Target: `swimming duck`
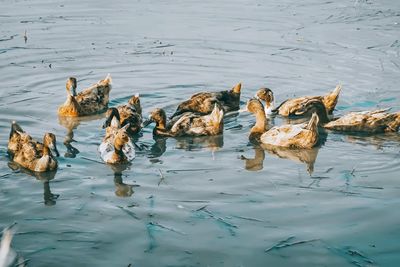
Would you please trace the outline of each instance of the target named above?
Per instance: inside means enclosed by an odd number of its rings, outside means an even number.
[[[58,165],[57,159],[53,155],[50,149],[54,150],[58,156],[58,152],[56,146],[56,142],[54,134],[50,133],[46,133],[43,139],[43,143],[36,141],[31,139],[23,144],[20,149],[15,154],[12,160],[25,168],[35,172],[41,172],[52,171],[57,169]]]
[[[328,122],[322,126],[330,130],[346,132],[373,133],[396,132],[400,129],[400,112],[390,113],[386,112],[390,109],[378,109],[380,110],[367,111],[355,112],[351,112],[339,118],[335,118],[330,121],[328,120],[322,122]],[[326,110],[322,104],[318,101],[314,100],[314,103],[311,103],[312,108],[310,110],[317,113],[322,118],[326,117]]]
[[[27,143],[31,143],[34,145],[35,149],[41,157],[43,150],[44,144],[47,144],[48,147],[58,158],[59,154],[56,145],[56,138],[54,134],[50,133],[46,133],[44,136],[44,143],[39,142],[35,140],[20,127],[16,121],[13,121],[11,127],[9,138],[8,147],[8,153],[12,159],[16,154],[22,150],[23,145]]]
[[[336,131],[351,132],[376,133],[393,132],[398,132],[400,125],[400,112],[394,113],[387,113],[388,109],[378,109],[380,110],[368,111],[356,112],[352,112],[343,116],[324,125],[324,128]]]
[[[254,139],[257,138],[261,143],[279,147],[302,148],[311,148],[317,144],[319,135],[318,132],[318,123],[319,119],[316,113],[313,114],[310,120],[307,124],[300,124],[276,126],[267,131],[265,130],[266,126],[266,121],[264,108],[261,102],[256,99],[250,99],[247,104],[247,110],[256,115],[256,124],[252,128],[250,132],[250,139]]]
[[[264,109],[265,113],[267,116],[272,114],[273,113],[272,110],[273,110],[275,105],[275,101],[273,93],[271,89],[267,88],[260,88],[256,93],[255,97],[262,102],[263,100],[264,102]]]
[[[128,104],[119,106],[117,107],[120,117],[121,126],[124,126],[129,123],[130,127],[128,128],[128,132],[130,135],[137,134],[141,130],[142,118],[142,111],[140,101],[139,94],[136,94],[129,99]]]
[[[187,112],[182,114],[179,118],[175,118],[167,124],[166,115],[164,110],[159,108],[152,111],[150,115],[149,120],[144,123],[144,127],[152,122],[156,122],[156,126],[153,130],[153,135],[164,136],[171,136],[175,137],[180,136],[208,136],[221,134],[223,131],[223,116],[224,112],[215,104],[211,114],[207,115],[200,115],[193,113]]]
[[[114,108],[110,108],[107,112],[107,117],[106,121],[103,126],[106,130],[106,134],[102,142],[99,147],[99,151],[104,162],[112,164],[120,164],[129,162],[135,158],[135,150],[127,131],[130,126],[131,125],[127,124],[121,128],[120,119],[118,109]]]
[[[319,100],[324,104],[328,114],[332,114],[333,111],[337,103],[339,95],[341,91],[341,85],[338,85],[332,92],[325,96],[308,96],[297,98],[289,99],[280,104],[277,108],[276,108],[271,111],[285,117],[292,116],[298,116],[298,110],[302,108],[304,104],[311,100]],[[261,100],[267,101],[267,99],[264,99],[259,96]]]
[[[59,107],[58,112],[59,116],[67,116],[76,117],[89,115],[101,112],[108,108],[109,96],[109,92],[110,94],[112,80],[110,75],[108,74],[106,78],[89,87],[78,94],[77,94],[76,90],[77,84],[76,78],[72,77],[68,78],[66,85],[66,89],[68,94],[67,99],[65,103]]]
[[[190,99],[183,102],[179,105],[175,113],[170,117],[173,118],[186,112],[191,112],[198,113],[204,115],[209,114],[213,111],[215,104],[219,105],[223,110],[225,114],[228,112],[238,110],[240,103],[241,83],[237,83],[231,90],[215,92],[203,92],[193,95]]]

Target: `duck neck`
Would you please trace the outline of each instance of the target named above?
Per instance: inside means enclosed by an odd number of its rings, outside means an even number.
[[[260,110],[255,113],[256,121],[255,125],[252,127],[251,132],[254,133],[260,133],[260,134],[265,132],[266,130],[266,119],[264,110]]]
[[[158,130],[165,131],[166,129],[166,121],[164,120],[160,120],[156,122],[156,127]]]
[[[122,149],[122,148],[124,144],[117,138],[116,138],[114,142],[114,152],[116,155],[117,156],[122,159],[123,157],[124,159],[124,155]]]
[[[75,109],[78,110],[79,108],[79,104],[76,100],[75,97],[69,94],[68,95],[66,102],[65,100],[64,106],[71,106]]]

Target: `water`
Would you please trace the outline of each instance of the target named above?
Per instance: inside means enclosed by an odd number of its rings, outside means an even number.
[[[76,76],[82,88],[112,73],[114,84],[110,97],[112,106],[124,103],[135,93],[140,92],[145,115],[155,107],[164,107],[170,115],[178,102],[199,91],[228,89],[238,82],[243,82],[242,97],[243,104],[261,86],[273,88],[278,102],[295,95],[318,95],[330,91],[340,82],[344,87],[335,113],[386,107],[400,108],[398,81],[400,66],[399,53],[400,1],[315,1],[175,1],[40,1],[1,1],[0,22],[0,64],[2,87],[0,93],[0,229],[16,221],[18,227],[13,243],[15,250],[29,262],[29,266],[215,266],[395,266],[400,262],[399,194],[400,138],[398,134],[367,137],[329,133],[323,145],[307,153],[276,152],[279,156],[250,145],[246,136],[255,119],[248,113],[226,119],[224,137],[216,138],[152,140],[151,128],[145,129],[138,143],[148,145],[151,149],[139,152],[130,166],[118,170],[101,163],[97,150],[103,136],[102,115],[76,124],[60,123],[55,110],[66,98],[65,83],[68,76]],[[17,120],[23,129],[40,139],[46,130],[57,134],[60,153],[59,170],[55,173],[39,177],[10,168],[6,151],[11,120]],[[72,146],[80,152],[71,158],[76,152],[63,146],[64,137],[72,132],[63,126],[75,127]],[[267,250],[282,241],[289,246]],[[274,124],[284,123],[276,118]],[[26,29],[27,43],[23,37]]]

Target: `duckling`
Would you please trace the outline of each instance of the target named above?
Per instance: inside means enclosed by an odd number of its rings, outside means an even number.
[[[57,169],[58,165],[57,159],[53,156],[50,150],[51,149],[55,150],[58,156],[58,152],[55,143],[55,138],[54,134],[50,133],[45,133],[43,140],[43,144],[33,140],[24,143],[21,148],[14,156],[13,161],[25,168],[35,172],[41,172],[52,171]]]
[[[262,102],[263,100],[265,103],[264,107],[265,115],[271,115],[275,105],[275,101],[273,93],[271,89],[267,88],[260,88],[256,93],[255,97]]]
[[[106,78],[89,87],[78,94],[77,94],[76,90],[77,84],[76,78],[72,77],[68,78],[66,85],[66,89],[68,94],[67,99],[65,103],[59,107],[58,112],[59,116],[67,116],[76,117],[89,115],[99,113],[104,111],[108,107],[109,97],[109,92],[110,94],[112,80],[110,75],[108,74]]]
[[[307,110],[314,112],[318,114],[320,118],[324,118],[323,123],[327,123],[322,126],[326,129],[332,130],[334,131],[351,132],[367,133],[371,134],[375,133],[396,132],[400,129],[400,112],[392,113],[386,112],[390,109],[382,109],[370,111],[352,112],[343,116],[339,118],[334,118],[330,122],[326,115],[326,111],[325,106],[315,99],[314,101],[310,101],[311,108],[304,108]],[[303,110],[300,110],[301,113]]]
[[[168,124],[167,124],[165,111],[162,109],[156,109],[151,113],[148,121],[143,124],[146,126],[152,122],[156,122],[156,126],[153,130],[153,134],[157,136],[171,136],[175,137],[180,136],[209,136],[221,134],[223,131],[223,116],[224,112],[215,104],[211,114],[202,116],[200,115],[188,112],[182,114],[182,116],[173,120]]]
[[[139,94],[136,94],[130,98],[127,105],[122,105],[117,107],[120,116],[121,126],[124,126],[129,123],[130,127],[128,128],[128,132],[131,136],[132,135],[139,133],[141,129],[142,119],[142,110],[140,102]]]
[[[102,142],[99,147],[99,151],[104,162],[112,164],[120,164],[129,162],[135,158],[135,150],[131,140],[126,130],[131,126],[128,124],[121,128],[120,117],[117,108],[110,108],[107,112],[107,119],[102,128],[106,128],[106,134]]]
[[[202,115],[210,114],[212,112],[215,105],[216,104],[220,105],[220,109],[221,107],[226,115],[227,112],[238,110],[240,105],[241,83],[239,83],[232,88],[232,89],[228,91],[210,92],[203,92],[193,95],[190,99],[183,102],[179,105],[175,113],[170,117],[173,118],[186,112],[191,112],[198,113]]]
[[[250,139],[259,136],[259,141],[264,144],[281,147],[300,148],[311,148],[317,144],[319,135],[318,132],[318,123],[319,119],[316,113],[313,114],[310,120],[307,124],[301,124],[276,126],[265,132],[266,119],[263,105],[258,99],[250,99],[247,104],[247,110],[250,112],[255,114],[256,118],[256,125],[251,128],[250,135]]]
[[[328,114],[332,114],[333,111],[337,103],[339,95],[341,91],[341,85],[338,85],[332,92],[325,96],[308,96],[297,98],[287,100],[280,104],[276,109],[272,110],[272,112],[277,113],[282,116],[288,117],[289,116],[294,116],[299,115],[298,110],[302,108],[305,103],[311,100],[319,100],[324,104]]]

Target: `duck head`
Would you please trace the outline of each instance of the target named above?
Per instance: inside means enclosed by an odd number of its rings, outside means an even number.
[[[72,77],[69,77],[67,80],[66,85],[66,89],[69,95],[73,97],[77,96],[76,90],[77,86],[77,82],[76,78]]]
[[[129,136],[127,132],[127,128],[128,129],[130,125],[128,124],[123,127],[119,129],[115,137],[114,145],[116,150],[121,151],[123,146],[129,142],[130,140]]]
[[[265,112],[267,115],[271,114],[273,109],[274,109],[274,96],[272,90],[268,88],[262,88],[258,90],[255,96],[258,100],[266,102],[265,103]]]
[[[117,128],[120,128],[120,116],[117,108],[111,107],[113,108],[109,108],[106,113],[106,120],[103,125],[102,128],[104,129],[110,126]]]
[[[321,100],[315,99],[311,99],[302,105],[302,107],[295,112],[296,117],[297,116],[307,116],[314,113],[318,114],[319,122],[323,123],[327,123],[330,121],[328,117],[328,112],[324,104]]]
[[[58,157],[59,157],[59,153],[56,144],[56,138],[54,134],[52,133],[45,133],[43,140],[44,148],[45,151],[47,147],[51,152],[53,152]]]
[[[128,104],[132,107],[134,108],[137,113],[142,114],[142,110],[140,102],[139,94],[135,94],[135,95],[131,97],[128,101]]]
[[[149,118],[149,119],[144,122],[143,123],[143,127],[145,127],[153,122],[156,123],[156,128],[159,129],[165,129],[167,117],[166,118],[166,114],[164,110],[160,108],[157,108],[150,113]]]

